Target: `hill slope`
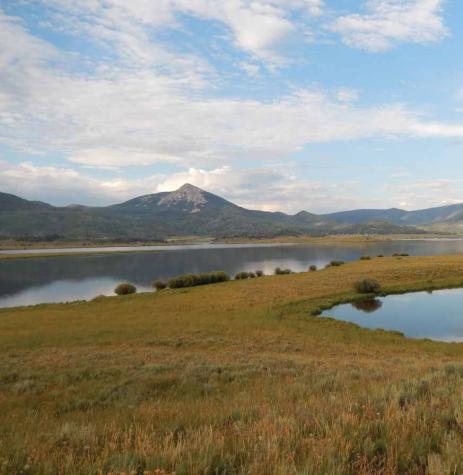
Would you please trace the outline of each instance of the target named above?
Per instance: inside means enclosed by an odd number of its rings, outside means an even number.
[[[387,209],[363,209],[339,212],[323,215],[323,217],[347,224],[360,224],[372,221],[383,221],[397,225],[410,225],[414,226],[429,225],[440,223],[452,223],[463,221],[463,204],[455,204],[446,206],[410,211],[395,208]]]

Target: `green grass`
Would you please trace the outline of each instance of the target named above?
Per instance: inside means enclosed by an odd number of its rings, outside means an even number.
[[[366,330],[355,325],[312,315],[336,303],[358,298],[352,283],[367,276],[378,280],[384,293],[463,286],[463,255],[419,258],[386,258],[355,262],[318,271],[117,297],[100,298],[95,301],[0,310],[0,474],[119,474],[123,473],[230,474],[446,474],[463,472],[463,345],[408,339],[395,332]]]

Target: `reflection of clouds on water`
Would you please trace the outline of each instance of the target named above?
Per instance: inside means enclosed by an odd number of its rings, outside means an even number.
[[[445,289],[441,290],[437,290],[439,291],[434,290],[433,293],[438,296],[451,295],[459,295],[461,291],[461,289]]]
[[[77,300],[89,300],[99,295],[114,295],[114,289],[119,282],[113,279],[107,278],[102,279],[86,279],[82,281],[58,281],[41,286],[30,288],[11,296],[4,297],[1,301],[3,307],[12,307],[20,305],[33,305],[39,302],[69,302]],[[153,290],[147,287],[139,287],[136,288],[140,292]]]
[[[107,288],[89,290],[93,284],[88,285],[94,278],[107,283],[111,291],[114,284],[126,281],[133,283],[138,287],[151,287],[151,283],[157,279],[165,279],[188,272],[198,273],[216,270],[223,270],[231,276],[242,270],[254,271],[262,270],[267,274],[273,274],[275,267],[289,268],[297,272],[306,271],[310,263],[321,266],[333,259],[351,260],[359,258],[363,250],[336,246],[274,245],[260,246],[241,246],[197,247],[161,252],[143,252],[119,254],[103,254],[11,260],[0,261],[0,306],[11,305],[13,295],[16,305],[68,300],[70,294],[73,300],[93,297],[101,293],[108,293]],[[73,281],[72,293],[67,287],[55,287],[47,285]],[[25,292],[36,288],[37,292]]]
[[[188,272],[196,273],[217,270],[223,270],[232,276],[241,271],[263,270],[266,274],[273,274],[275,267],[288,268],[297,272],[306,271],[311,264],[321,268],[332,260],[352,261],[363,255],[374,256],[380,254],[387,255],[404,252],[413,255],[431,255],[463,252],[463,242],[435,241],[388,241],[380,242],[356,243],[355,245],[341,244],[280,245],[276,244],[258,245],[203,245],[189,246],[163,247],[162,251],[115,254],[101,254],[59,257],[0,260],[0,306],[26,304],[91,298],[99,294],[111,294],[115,284],[126,281],[133,283],[140,289],[151,289],[151,283],[156,279],[165,279]],[[399,315],[403,313],[403,308],[411,303],[405,295],[397,304],[397,311]]]
[[[357,302],[350,304],[340,305],[322,314],[322,316],[329,316],[337,319],[351,322],[367,328],[375,329],[379,328],[399,331],[410,337],[417,338],[428,338],[441,341],[454,342],[463,342],[463,289],[452,289],[448,290],[438,290],[430,294],[426,292],[420,292],[389,296],[381,299],[379,307],[374,300]]]

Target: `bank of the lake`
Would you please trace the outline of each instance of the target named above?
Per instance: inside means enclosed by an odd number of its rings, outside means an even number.
[[[0,473],[57,473],[78,474],[119,473],[223,473],[252,474],[341,473],[345,474],[462,473],[463,449],[461,386],[463,382],[463,345],[406,339],[392,332],[372,331],[347,323],[310,316],[318,308],[356,297],[351,284],[367,274],[381,282],[384,292],[394,292],[463,286],[463,255],[426,257],[386,258],[358,261],[316,272],[277,276],[123,297],[102,298],[95,301],[0,310]]]
[[[273,274],[275,268],[288,268],[296,272],[306,271],[311,266],[323,267],[332,260],[350,262],[366,255],[374,257],[378,255],[390,256],[397,253],[404,253],[417,256],[463,253],[463,240],[421,239],[402,240],[320,243],[209,243],[184,245],[101,248],[50,249],[45,257],[40,250],[10,251],[11,259],[0,259],[0,307],[10,307],[43,303],[88,300],[98,295],[114,295],[114,287],[121,282],[131,282],[141,291],[151,290],[154,280],[167,280],[180,274],[210,272],[216,270],[225,271],[231,277],[242,271],[262,271],[266,274]]]
[[[0,259],[22,258],[30,251],[32,255],[43,257],[63,255],[67,256],[68,252],[59,253],[59,250],[68,251],[75,249],[80,249],[79,254],[94,252],[89,249],[99,249],[103,252],[133,252],[147,250],[153,247],[169,247],[182,245],[233,244],[324,244],[328,245],[337,244],[362,244],[372,242],[385,242],[411,240],[431,240],[435,239],[452,240],[463,240],[463,235],[449,234],[402,234],[398,235],[351,235],[305,236],[281,236],[270,238],[220,238],[198,237],[172,238],[166,241],[160,242],[92,242],[84,241],[72,242],[68,241],[60,242],[33,242],[11,241],[0,241]],[[124,248],[124,251],[114,251],[110,248]]]

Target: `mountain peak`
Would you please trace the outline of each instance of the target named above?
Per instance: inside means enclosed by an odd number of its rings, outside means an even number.
[[[158,206],[164,205],[165,206],[187,205],[190,207],[189,212],[194,213],[201,211],[201,209],[207,202],[204,191],[199,188],[188,183],[186,183],[176,190],[168,194],[159,200]]]
[[[185,183],[179,188],[175,191],[178,192],[182,191],[189,192],[196,192],[198,191],[203,193],[205,192],[201,189],[189,183]]]

